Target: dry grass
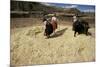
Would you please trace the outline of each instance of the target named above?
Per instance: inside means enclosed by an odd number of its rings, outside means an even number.
[[[87,36],[83,34],[79,35],[76,36],[78,37],[74,37],[73,35],[74,31],[73,33],[71,26],[65,26],[61,25],[57,30],[57,31],[56,35],[52,35],[51,38],[47,39],[46,40],[44,36],[43,35],[43,26],[26,27],[22,28],[16,28],[11,30],[11,65],[24,65],[41,64],[63,63],[78,62],[86,62],[95,61],[95,30],[94,28],[90,28],[89,31],[92,35],[91,36]]]

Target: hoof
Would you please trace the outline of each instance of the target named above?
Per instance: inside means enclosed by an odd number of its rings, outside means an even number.
[[[51,37],[49,36],[48,36],[44,39],[49,39]]]
[[[76,35],[73,36],[76,37]]]

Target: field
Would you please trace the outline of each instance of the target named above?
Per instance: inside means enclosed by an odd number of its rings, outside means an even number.
[[[70,21],[59,20],[58,27],[58,28],[55,35],[53,34],[52,33],[51,38],[47,39],[45,37],[43,34],[44,30],[43,28],[43,24],[41,20],[41,17],[40,19],[34,18],[11,18],[11,43],[10,47],[11,55],[11,65],[29,65],[46,64],[50,64],[67,63],[86,62],[90,62],[95,61],[95,23],[93,22],[88,22],[90,23],[90,27],[89,31],[90,35],[87,36],[83,34],[78,35],[75,37],[73,36],[74,32],[73,30],[72,32],[72,22]]]

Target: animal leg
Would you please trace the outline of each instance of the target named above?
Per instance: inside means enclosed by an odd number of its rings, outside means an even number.
[[[88,29],[86,29],[86,33],[84,34],[88,35]]]
[[[74,37],[76,37],[76,30],[74,33]]]

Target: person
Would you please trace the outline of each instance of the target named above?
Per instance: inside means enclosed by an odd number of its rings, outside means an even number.
[[[49,38],[51,33],[53,33],[53,28],[51,22],[50,24],[50,19],[45,17],[43,18],[44,30],[44,36],[48,36],[46,37]]]
[[[57,28],[57,21],[56,14],[54,14],[51,19],[51,23],[53,27],[53,31],[55,35],[55,31]]]
[[[45,31],[45,37],[46,35],[48,39],[53,32],[53,27],[49,20],[49,19],[46,20]]]
[[[75,22],[79,21],[78,16],[76,13],[73,17],[73,25],[72,29],[73,31],[75,27],[73,26],[75,26]]]
[[[79,19],[78,18],[75,14],[73,17],[73,22],[75,22]]]

